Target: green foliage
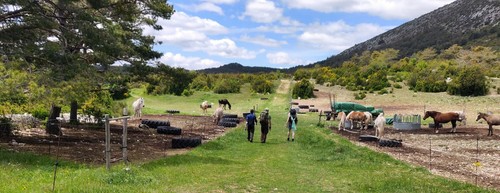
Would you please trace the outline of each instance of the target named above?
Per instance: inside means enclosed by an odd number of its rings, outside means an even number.
[[[113,117],[113,111],[112,107],[113,103],[111,96],[108,92],[96,92],[91,94],[91,97],[86,100],[82,106],[82,110],[85,115],[90,115],[94,116],[97,120],[99,124],[102,124],[102,118],[105,114],[109,114]]]
[[[466,67],[461,70],[457,78],[452,81],[448,88],[448,93],[453,95],[468,96],[482,96],[488,94],[487,80],[482,70],[477,66],[469,66],[471,67]]]
[[[259,93],[273,93],[274,91],[273,86],[274,88],[273,82],[270,80],[266,79],[266,76],[264,75],[260,75],[262,76],[256,76],[254,80],[251,83],[251,87],[254,92]]]
[[[355,100],[364,100],[362,99],[366,98],[366,92],[357,92],[359,93],[354,93],[354,96]]]
[[[387,94],[390,92],[388,91],[384,88],[384,89],[379,90],[378,93],[380,95]]]
[[[296,70],[293,76],[295,81],[298,81],[303,79],[307,79],[311,78],[311,74],[309,70],[301,68],[300,68]]]
[[[222,79],[217,81],[214,87],[214,93],[222,94],[231,93],[239,93],[240,91],[240,83],[238,80],[231,78],[226,80],[222,80]]]
[[[47,116],[48,118],[50,113],[49,111],[50,110],[45,107],[41,106],[39,106],[39,107],[32,110],[31,112],[32,116],[40,120],[46,120]]]
[[[0,137],[10,136],[12,133],[12,126],[11,119],[6,117],[0,116]]]
[[[209,75],[205,74],[198,74],[193,80],[190,84],[189,87],[191,89],[199,91],[208,91],[213,88],[213,80]]]
[[[314,92],[313,94],[314,89],[314,85],[308,80],[306,79],[302,79],[302,80],[296,83],[293,87],[292,96],[293,98],[297,98],[299,97],[303,99],[313,98],[314,96]]]
[[[400,89],[403,87],[399,84],[397,83],[394,83],[393,86],[393,88]]]
[[[186,96],[186,97],[190,96],[194,94],[194,90],[186,89],[185,89],[182,94],[182,96]]]

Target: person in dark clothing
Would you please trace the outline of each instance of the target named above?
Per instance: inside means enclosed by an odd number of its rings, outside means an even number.
[[[253,138],[255,129],[255,124],[257,123],[257,119],[254,113],[254,110],[252,109],[251,108],[250,112],[251,113],[246,116],[246,125],[248,134],[247,139],[248,141],[253,142]]]
[[[295,131],[297,130],[297,126],[296,126],[298,121],[297,114],[296,110],[292,108],[288,114],[287,122],[288,130],[287,137],[287,141],[290,141],[290,134],[292,138],[292,142],[294,141],[295,135]]]
[[[262,112],[261,113],[259,117],[259,122],[261,126],[261,143],[265,143],[266,141],[268,132],[271,130],[271,117],[269,113],[269,109],[268,108],[264,108],[266,109]]]

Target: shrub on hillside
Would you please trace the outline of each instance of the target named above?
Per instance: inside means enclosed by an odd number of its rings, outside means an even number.
[[[360,92],[358,93],[354,93],[355,100],[361,100],[365,98],[366,98],[366,93],[364,92]]]
[[[214,93],[220,94],[233,93],[239,93],[240,91],[240,84],[237,80],[233,79],[230,79],[226,80],[220,80],[215,84],[214,89]]]
[[[293,98],[297,98],[299,97],[305,99],[312,98],[314,97],[313,90],[314,92],[314,88],[313,84],[306,79],[302,79],[301,81],[296,83],[293,88],[292,95]]]
[[[451,83],[449,84],[447,92],[452,95],[469,96],[482,96],[487,94],[488,92],[487,79],[480,67],[476,66],[467,66],[462,69],[459,73],[457,78],[453,79]]]
[[[261,93],[273,93],[273,85],[272,81],[268,80],[263,77],[256,77],[256,79],[251,83],[251,87],[254,92]]]

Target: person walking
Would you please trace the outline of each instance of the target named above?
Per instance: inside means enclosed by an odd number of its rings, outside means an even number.
[[[259,122],[261,126],[261,143],[265,143],[266,141],[268,132],[271,130],[271,117],[269,114],[269,109],[267,108],[265,108],[265,110],[261,112],[260,116],[259,117]]]
[[[256,116],[255,116],[253,108],[252,110],[251,108],[250,112],[251,113],[246,116],[246,123],[247,133],[248,131],[247,139],[248,141],[253,142],[254,133],[255,129],[255,125],[257,122]]]
[[[297,126],[298,119],[296,115],[297,115],[297,113],[295,109],[291,109],[289,113],[288,114],[287,122],[288,130],[287,137],[287,141],[290,141],[290,134],[292,138],[292,142],[294,141],[295,135],[295,131],[297,130]]]

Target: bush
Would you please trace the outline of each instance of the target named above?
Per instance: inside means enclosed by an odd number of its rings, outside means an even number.
[[[467,66],[462,69],[459,73],[457,78],[454,78],[448,87],[447,92],[452,95],[469,96],[482,96],[487,94],[488,92],[487,79],[485,75],[481,69],[477,66]]]
[[[44,120],[49,116],[49,112],[48,109],[44,108],[45,107],[42,107],[35,109],[31,112],[33,116],[34,117],[40,120]]]
[[[402,87],[400,84],[396,83],[395,84],[394,82],[393,87],[397,89],[401,89]]]
[[[214,93],[220,94],[233,93],[239,93],[240,91],[240,84],[237,80],[233,79],[224,80],[222,79],[215,84],[214,89]]]
[[[0,117],[0,137],[10,136],[12,133],[12,126],[11,119],[9,118],[4,117]]]
[[[378,93],[379,95],[388,94],[389,92],[385,89],[381,89]]]
[[[194,94],[194,91],[189,89],[185,89],[182,93],[182,95],[188,97],[186,96],[190,96]]]
[[[254,81],[251,82],[251,87],[254,92],[261,93],[273,93],[273,88],[274,86],[272,81],[268,80],[263,76],[256,76],[254,80]]]
[[[315,97],[314,96],[313,91],[314,91],[314,87],[312,83],[311,83],[306,79],[302,79],[301,81],[294,85],[292,93],[292,97],[294,98],[298,98],[298,97],[306,99]]]
[[[361,100],[365,98],[366,98],[366,96],[365,92],[361,92],[357,93],[354,93],[355,100]]]

